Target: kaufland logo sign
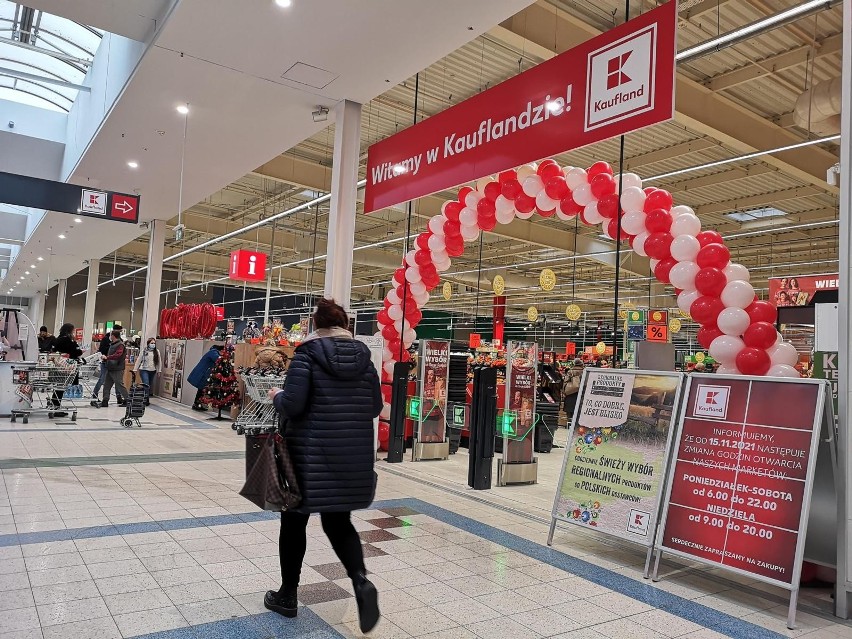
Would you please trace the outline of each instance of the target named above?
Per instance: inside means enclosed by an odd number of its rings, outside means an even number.
[[[587,101],[585,117],[585,130],[589,131],[654,109],[655,53],[657,46],[657,23],[594,51],[588,55],[587,92]]]
[[[730,387],[724,386],[698,385],[694,410],[695,417],[710,417],[724,420],[727,416],[728,403],[730,392]]]

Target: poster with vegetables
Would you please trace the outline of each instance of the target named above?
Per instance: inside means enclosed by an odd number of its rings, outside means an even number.
[[[586,371],[582,379],[579,402],[574,417],[552,515],[555,520],[566,521],[648,546],[652,545],[678,404],[682,379],[681,374],[602,369]]]

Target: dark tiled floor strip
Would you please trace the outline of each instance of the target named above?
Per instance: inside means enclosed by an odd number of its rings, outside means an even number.
[[[99,456],[83,457],[19,459],[15,458],[7,459],[0,459],[0,470],[7,470],[24,468],[113,465],[120,464],[161,463],[192,461],[204,461],[226,459],[245,459],[245,450],[236,450],[234,451],[188,452],[179,453]]]

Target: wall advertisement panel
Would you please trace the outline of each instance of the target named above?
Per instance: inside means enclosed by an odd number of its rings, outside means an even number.
[[[653,543],[677,412],[683,376],[678,373],[625,370],[588,370],[584,373],[553,508],[549,544],[559,520],[651,547]]]

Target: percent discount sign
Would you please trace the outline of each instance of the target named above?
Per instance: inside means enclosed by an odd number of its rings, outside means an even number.
[[[668,327],[663,325],[649,325],[647,328],[647,341],[654,342],[668,342]]]
[[[717,566],[795,591],[798,587],[815,463],[826,393],[823,381],[692,375],[689,380],[687,395],[681,414],[681,430],[666,497],[666,505],[657,545],[667,552]]]

